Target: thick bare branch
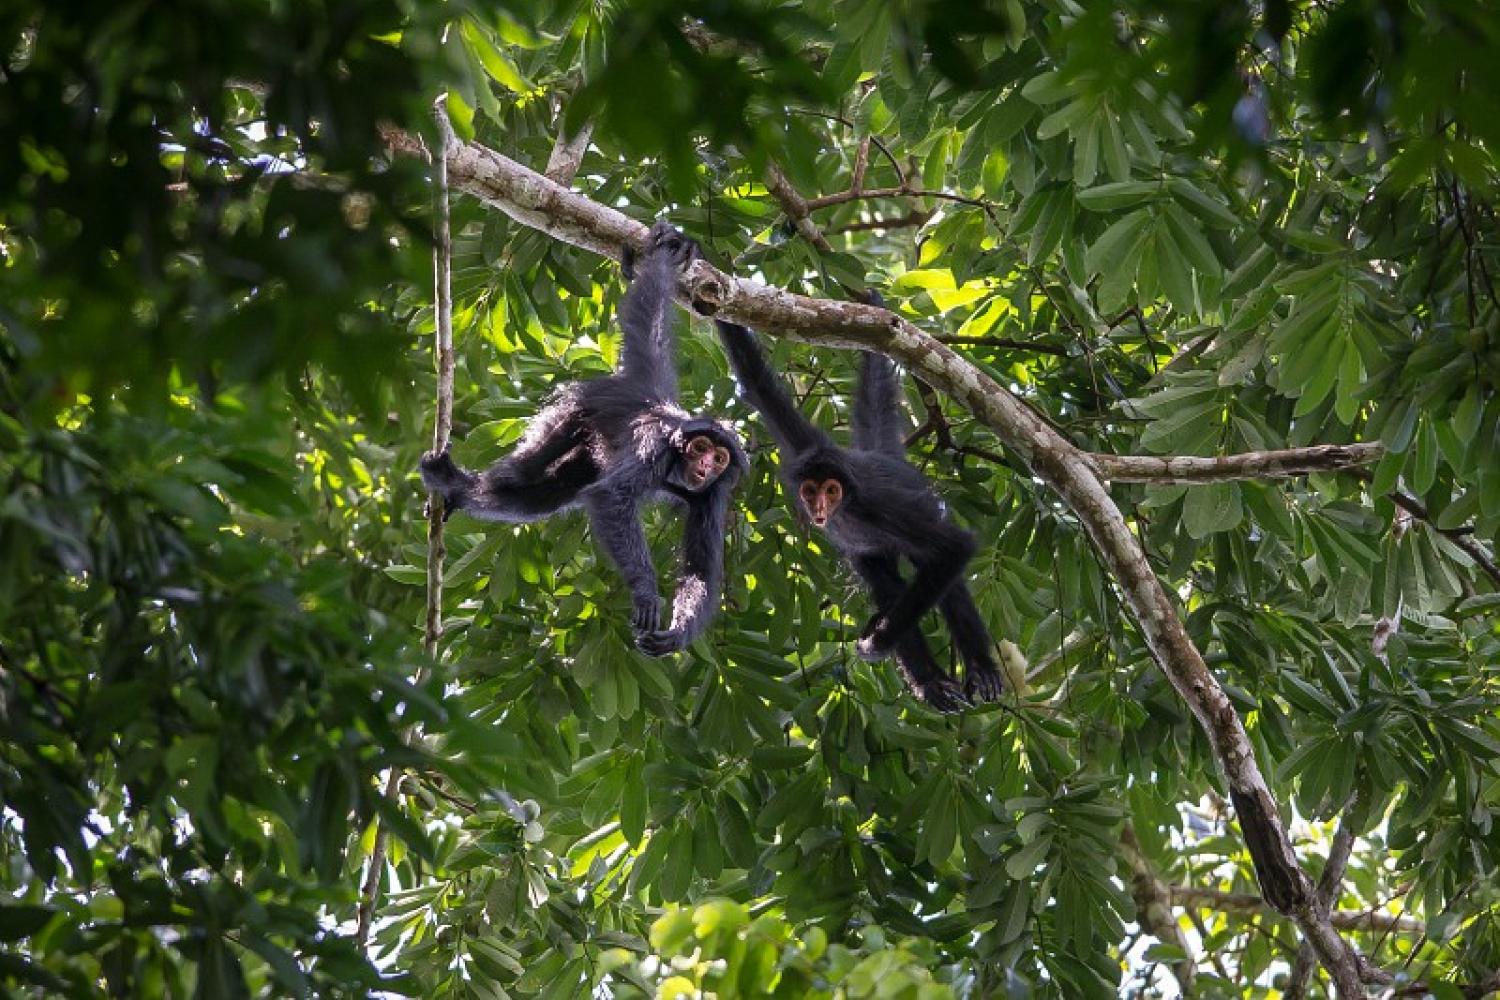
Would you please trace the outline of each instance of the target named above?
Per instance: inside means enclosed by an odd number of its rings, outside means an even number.
[[[578,170],[590,143],[593,132],[593,122],[585,122],[574,135],[567,134],[560,127],[557,139],[545,169],[545,176],[564,187],[570,185]]]
[[[1378,443],[1357,443],[1344,445],[1327,445],[1253,452],[1211,457],[1089,454],[1089,458],[1100,476],[1110,481],[1164,484],[1197,484],[1238,480],[1283,478],[1312,472],[1341,470],[1376,462],[1384,452]]]
[[[1119,587],[1153,657],[1201,725],[1218,760],[1241,823],[1263,893],[1274,908],[1293,917],[1315,946],[1342,993],[1359,996],[1359,976],[1353,955],[1313,905],[1312,884],[1300,867],[1243,725],[1221,684],[1210,672],[1131,529],[1089,459],[1006,389],[960,356],[894,313],[865,304],[814,299],[726,275],[700,260],[682,278],[679,294],[697,308],[769,333],[828,345],[875,349],[903,361],[912,372],[965,405],[1072,508]],[[645,249],[646,228],[611,208],[594,203],[481,145],[457,143],[447,153],[452,186],[559,240],[616,258],[626,243]],[[408,149],[418,145],[407,136],[393,135],[394,143]]]

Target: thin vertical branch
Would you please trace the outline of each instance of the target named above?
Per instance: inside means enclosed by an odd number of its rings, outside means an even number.
[[[434,195],[434,291],[435,313],[434,357],[437,377],[432,451],[441,453],[448,447],[452,429],[455,361],[452,330],[451,268],[452,253],[446,152],[453,134],[444,110],[443,96],[434,104],[438,127],[438,145],[432,160]],[[429,497],[428,512],[427,594],[424,625],[423,648],[429,660],[436,660],[440,636],[445,553],[444,510],[440,494]],[[368,941],[385,865],[389,832],[384,821],[379,819],[361,892],[355,939],[362,950]],[[381,795],[395,805],[403,772],[401,768],[391,767]],[[426,680],[425,670],[418,669],[413,681],[418,686]],[[404,732],[403,739],[409,742],[415,735],[415,724]]]
[[[1356,796],[1351,795],[1344,808],[1330,848],[1329,857],[1315,889],[1315,905],[1325,914],[1331,912],[1342,890],[1344,876],[1355,838],[1354,826],[1351,815],[1356,805]],[[1318,957],[1311,942],[1304,940],[1299,948],[1285,995],[1288,1000],[1301,1000],[1306,996],[1309,985],[1318,965]]]

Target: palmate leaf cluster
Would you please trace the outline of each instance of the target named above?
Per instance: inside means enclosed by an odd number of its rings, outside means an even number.
[[[1366,470],[1277,481],[1111,487],[1246,726],[1307,867],[1316,873],[1338,817],[1361,834],[1337,908],[1420,917],[1427,933],[1352,932],[1370,961],[1407,980],[1472,985],[1500,967],[1496,579],[1487,559],[1500,525],[1496,191],[1498,21],[1481,4],[1325,5],[818,2],[763,4],[213,6],[184,21],[107,7],[80,17],[25,2],[5,16],[0,115],[22,155],[0,161],[0,794],[0,978],[34,993],[233,996],[385,991],[424,996],[1111,996],[1142,985],[1168,990],[1184,942],[1203,995],[1251,995],[1284,981],[1298,946],[1293,926],[1263,910],[1179,909],[1182,943],[1143,933],[1124,827],[1163,883],[1241,894],[1257,888],[1211,753],[1188,709],[1158,672],[1077,522],[971,414],[906,379],[913,457],[983,544],[969,577],[986,622],[1015,648],[1008,704],[941,719],[911,701],[894,670],[850,655],[869,605],[824,543],[785,508],[765,432],[741,404],[708,324],[679,326],[685,398],[736,419],[754,457],[728,537],[724,615],[686,655],[653,661],[630,648],[628,598],[575,515],[520,529],[451,519],[440,660],[421,654],[426,548],[415,464],[430,435],[432,313],[422,164],[383,154],[377,121],[421,128],[437,89],[458,132],[540,169],[560,131],[594,130],[574,187],[643,221],[665,213],[733,272],[829,298],[866,285],[1012,389],[1079,445],[1099,452],[1209,455],[1322,443],[1382,441],[1386,456]],[[458,460],[477,467],[505,453],[549,390],[612,368],[621,280],[612,266],[460,197],[453,206]],[[815,420],[844,435],[856,357],[777,341],[773,355]],[[773,162],[805,197],[868,192],[813,211],[831,252],[802,240],[763,182]],[[392,833],[368,957],[352,934],[377,819]],[[670,568],[679,526],[665,510],[647,520],[658,566]],[[390,767],[403,771],[394,803],[378,794]]]

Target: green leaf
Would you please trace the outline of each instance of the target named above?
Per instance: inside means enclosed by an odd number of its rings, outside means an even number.
[[[1143,237],[1151,217],[1147,210],[1141,209],[1127,215],[1113,223],[1088,250],[1087,263],[1091,271],[1104,275],[1106,280],[1114,273],[1128,273],[1133,277],[1134,252]]]
[[[1211,534],[1232,529],[1240,524],[1243,514],[1238,485],[1234,483],[1212,483],[1191,488],[1185,497],[1183,512],[1183,523],[1190,536],[1196,538],[1204,538]]]
[[[1124,181],[1104,184],[1080,190],[1075,197],[1080,205],[1092,211],[1108,211],[1153,200],[1161,187],[1156,181]]]
[[[694,860],[693,842],[690,831],[684,831],[679,827],[674,827],[671,831],[653,836],[653,842],[659,837],[665,841],[662,865],[657,885],[663,899],[669,902],[681,901],[686,895],[692,879]]]
[[[748,868],[756,861],[759,851],[752,829],[739,802],[728,794],[721,794],[717,799],[715,813],[724,850],[731,862],[737,867]]]
[[[1173,175],[1167,178],[1166,183],[1167,190],[1203,221],[1222,228],[1234,228],[1240,221],[1223,202],[1207,194],[1186,177]]]
[[[485,31],[467,17],[461,21],[461,29],[465,43],[469,50],[478,60],[490,78],[517,94],[524,94],[531,90],[531,86],[516,69],[511,61],[486,35]]]

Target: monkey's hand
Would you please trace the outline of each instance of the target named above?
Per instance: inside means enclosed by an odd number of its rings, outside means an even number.
[[[687,644],[686,634],[680,629],[668,629],[636,633],[636,645],[642,652],[654,657],[664,656],[685,648]]]
[[[442,452],[428,452],[421,458],[419,467],[424,486],[431,493],[436,493],[442,497],[444,506],[444,519],[463,507],[478,478],[475,474],[461,468],[455,464],[445,448]]]
[[[1004,690],[1003,680],[998,670],[992,668],[980,670],[969,668],[966,675],[964,689],[966,695],[975,702],[996,702],[1000,700]]]
[[[856,653],[864,660],[873,662],[887,658],[893,651],[895,637],[890,634],[890,621],[884,614],[877,614],[869,620],[855,644]]]
[[[650,228],[645,256],[650,259],[662,254],[677,269],[684,269],[702,255],[697,243],[664,220],[659,220]],[[627,281],[634,281],[641,256],[628,244],[622,248],[622,270]]]
[[[632,626],[637,636],[638,646],[642,637],[658,631],[662,607],[662,601],[659,595],[652,593],[642,593],[634,596],[631,620]]]
[[[946,714],[958,713],[971,706],[971,701],[956,681],[950,677],[942,675],[924,683],[911,683],[912,691],[917,698],[935,711]]]

